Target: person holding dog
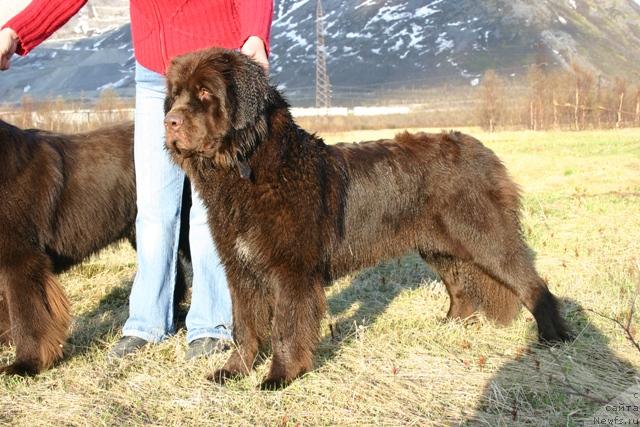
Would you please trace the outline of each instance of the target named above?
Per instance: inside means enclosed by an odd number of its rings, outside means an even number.
[[[215,46],[238,50],[268,69],[269,38],[273,12],[273,0],[232,0],[208,1],[130,0],[131,29],[136,65],[135,72],[136,90],[134,152],[137,192],[137,255],[138,267],[129,300],[129,317],[123,328],[123,336],[111,349],[110,356],[118,358],[132,353],[148,344],[160,341],[175,331],[173,315],[173,296],[178,258],[177,253],[184,174],[170,159],[164,148],[164,124],[165,72],[173,57],[207,47]],[[193,205],[190,212],[190,245],[193,267],[192,302],[186,319],[188,347],[187,360],[225,349],[231,339],[232,309],[225,273],[212,240],[203,203],[197,193],[193,190]],[[24,10],[6,23],[0,31],[0,70],[8,70],[13,53],[25,55],[49,37],[83,7],[87,0],[33,0]]]

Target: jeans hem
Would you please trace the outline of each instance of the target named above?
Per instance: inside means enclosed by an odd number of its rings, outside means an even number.
[[[231,341],[233,339],[231,331],[228,329],[220,327],[212,328],[206,328],[198,329],[194,331],[187,331],[187,342],[191,342],[197,339],[208,337],[223,340],[227,340]]]
[[[167,338],[170,334],[161,334],[163,335],[154,334],[140,330],[136,329],[123,329],[122,334],[124,336],[131,336],[141,338],[149,342],[153,343],[157,343]]]

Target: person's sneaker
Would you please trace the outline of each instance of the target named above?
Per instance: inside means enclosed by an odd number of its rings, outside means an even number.
[[[188,360],[192,360],[196,358],[212,355],[219,352],[223,352],[229,349],[230,345],[227,341],[211,337],[205,337],[203,338],[195,339],[188,344],[188,349],[185,358]]]
[[[145,346],[149,342],[146,340],[138,337],[132,336],[123,336],[111,349],[108,355],[109,359],[119,359],[124,357],[135,352]]]

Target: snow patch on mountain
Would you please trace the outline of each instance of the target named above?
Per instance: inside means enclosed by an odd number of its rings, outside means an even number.
[[[420,7],[415,11],[414,15],[417,17],[421,18],[425,18],[430,16],[439,12],[441,10],[433,8],[433,6],[442,2],[442,0],[438,0],[431,3],[427,5]]]
[[[447,39],[447,34],[448,33],[444,32],[439,34],[437,39],[436,40],[437,49],[435,54],[438,55],[447,50],[452,50],[455,45],[452,39]]]

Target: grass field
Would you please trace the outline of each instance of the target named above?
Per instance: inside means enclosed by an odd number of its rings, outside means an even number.
[[[510,132],[491,134],[469,129],[500,155],[524,191],[523,225],[526,237],[537,255],[537,268],[564,303],[563,311],[577,337],[573,343],[552,349],[535,346],[535,321],[524,311],[512,326],[499,328],[482,319],[468,324],[443,321],[449,301],[444,288],[414,253],[342,279],[327,290],[329,312],[322,326],[323,337],[316,356],[316,369],[281,392],[260,392],[256,388],[268,365],[262,363],[253,375],[220,388],[206,381],[205,375],[224,363],[225,354],[191,363],[185,361],[185,331],[128,359],[114,362],[107,360],[106,351],[116,339],[127,314],[127,298],[135,268],[135,253],[125,245],[107,249],[102,254],[61,277],[70,297],[75,317],[64,361],[35,379],[0,378],[0,424],[25,425],[405,425],[580,425],[611,399],[640,381],[640,352],[631,345],[621,327],[605,317],[625,319],[640,279],[640,129],[632,130],[567,133]],[[394,131],[359,132],[325,135],[328,142],[376,139],[393,135]],[[0,350],[1,363],[12,359],[12,348]],[[630,328],[635,334],[638,327],[637,315]]]

